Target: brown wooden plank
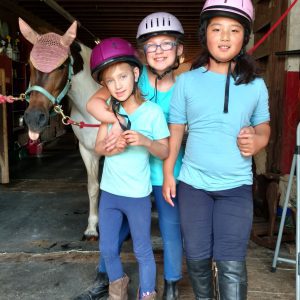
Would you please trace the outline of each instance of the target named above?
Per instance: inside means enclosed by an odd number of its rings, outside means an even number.
[[[256,32],[263,29],[263,27],[264,27],[271,23],[272,19],[272,12],[269,8],[269,1],[263,1],[259,3],[258,3],[255,8],[256,13],[255,16],[255,21],[253,29],[254,32]]]
[[[9,181],[9,171],[8,150],[8,146],[7,125],[6,104],[4,103],[5,104],[0,104],[0,117],[1,115],[0,124],[0,159],[1,179],[1,183],[5,184],[10,182]],[[5,73],[4,69],[0,68],[0,92],[3,96],[4,95],[6,94],[5,85]]]

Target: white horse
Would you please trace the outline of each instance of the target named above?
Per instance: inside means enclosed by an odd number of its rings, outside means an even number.
[[[71,120],[81,121],[87,124],[100,124],[86,110],[86,104],[89,98],[95,93],[99,86],[91,76],[89,65],[91,50],[84,45],[74,42],[76,36],[77,22],[73,23],[63,36],[53,33],[49,33],[41,35],[37,33],[26,23],[20,18],[19,23],[20,31],[27,40],[33,44],[33,48],[30,55],[30,88],[25,92],[26,97],[29,102],[29,106],[25,112],[24,119],[29,129],[29,137],[34,140],[37,139],[42,131],[48,123],[49,117],[49,111],[67,94],[72,101]],[[95,141],[98,127],[86,127],[82,128],[72,125],[73,130],[79,141],[79,149],[87,171],[88,183],[89,209],[88,226],[84,233],[86,238],[97,238],[99,181],[98,177],[99,169],[99,156],[95,155],[94,150]]]

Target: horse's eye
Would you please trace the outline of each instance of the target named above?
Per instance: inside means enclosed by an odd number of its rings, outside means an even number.
[[[67,65],[63,64],[61,65],[56,69],[59,70],[63,70],[66,66]]]

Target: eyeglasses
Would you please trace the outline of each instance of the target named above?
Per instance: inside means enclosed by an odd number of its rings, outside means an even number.
[[[171,42],[163,42],[160,44],[148,44],[144,45],[144,51],[147,53],[151,53],[156,52],[158,47],[162,48],[161,49],[161,50],[166,51],[173,49],[174,46],[177,46],[178,43],[177,42],[173,42],[169,41]]]

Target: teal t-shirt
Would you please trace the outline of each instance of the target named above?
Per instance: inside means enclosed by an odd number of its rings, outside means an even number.
[[[136,198],[144,197],[150,194],[152,190],[150,178],[149,152],[144,146],[128,146],[124,152],[114,155],[105,157],[103,172],[100,185],[100,188],[104,191],[117,195]],[[131,122],[131,130],[136,131],[153,140],[157,140],[165,138],[169,136],[169,131],[167,123],[160,107],[156,104],[149,101],[146,101],[137,108],[132,114],[128,115],[124,109],[120,105],[120,113],[127,114]]]
[[[163,111],[166,120],[168,121],[169,115],[170,102],[174,88],[174,84],[168,91],[164,92],[157,91],[157,94],[155,98],[155,88],[151,85],[148,76],[147,69],[144,65],[142,73],[139,79],[139,87],[144,97],[148,100],[158,104]],[[163,182],[163,161],[158,158],[151,155],[150,158],[151,178],[151,182],[153,186],[162,186]],[[178,156],[175,166],[174,171],[174,175],[176,179],[178,177],[181,166],[183,154],[183,149],[181,149]]]
[[[245,184],[252,185],[252,157],[243,157],[237,145],[237,137],[241,128],[248,126],[255,126],[270,120],[268,101],[268,92],[263,79],[258,78],[247,84],[235,85],[232,77],[230,85],[228,113],[223,113],[226,75],[208,71],[203,67],[182,74],[177,78],[170,106],[169,122],[175,124],[188,124],[189,133],[179,179],[184,182],[196,188],[211,191],[223,190],[237,187]]]

